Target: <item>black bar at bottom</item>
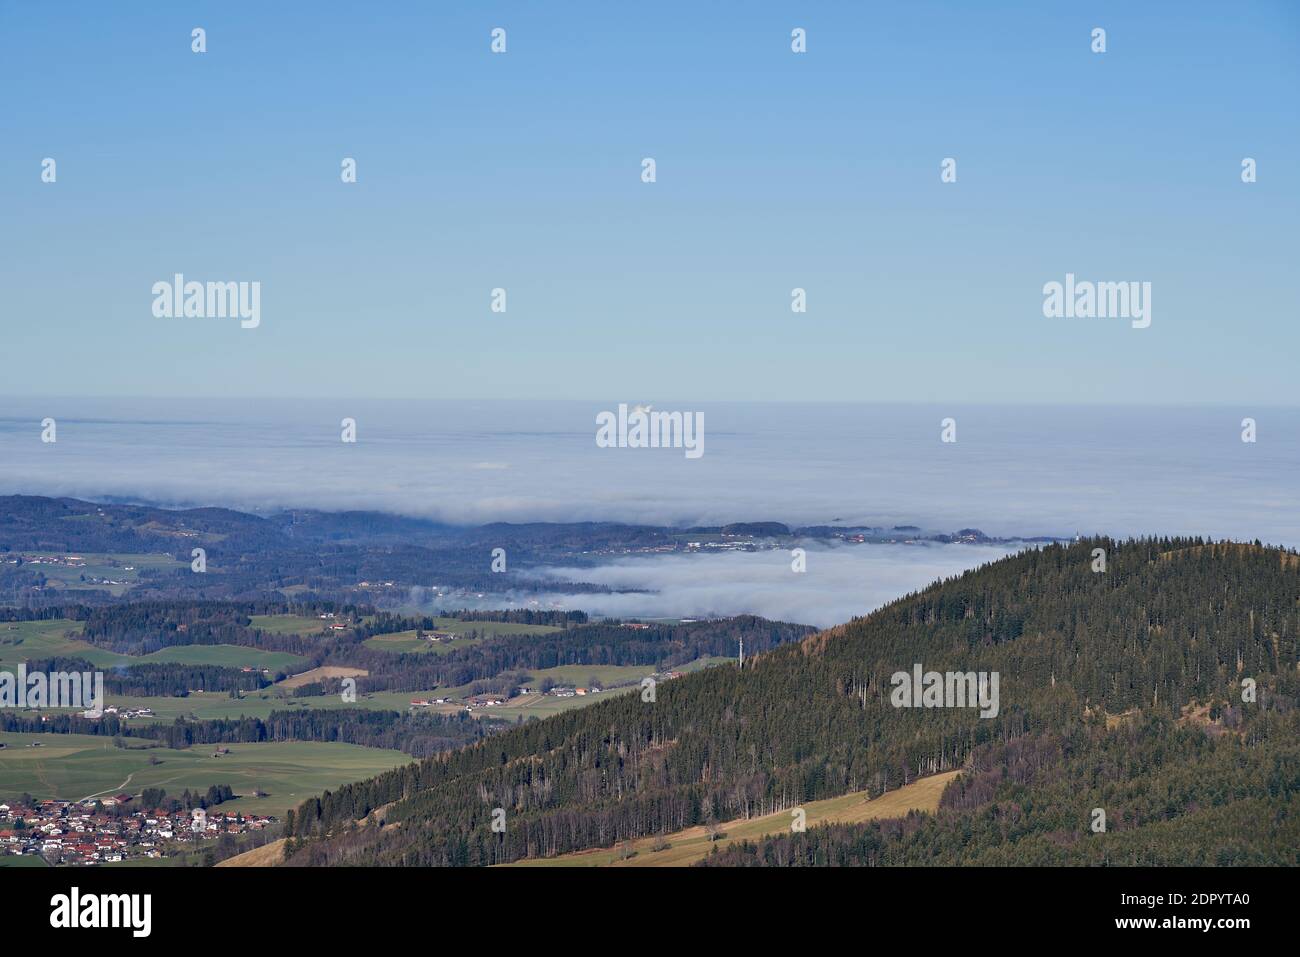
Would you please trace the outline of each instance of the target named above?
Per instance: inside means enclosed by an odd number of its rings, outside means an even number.
[[[23,936],[122,942],[131,949],[223,939],[250,943],[258,933],[287,933],[298,943],[373,946],[394,932],[457,930],[510,946],[510,938],[539,941],[555,931],[590,939],[589,934],[658,933],[679,920],[700,921],[729,943],[747,940],[770,944],[764,937],[780,927],[811,936],[856,929],[865,941],[897,938],[941,945],[944,933],[969,942],[971,933],[1028,934],[1045,941],[1166,940],[1182,946],[1193,939],[1225,947],[1291,936],[1289,874],[1270,869],[1109,868],[1105,869],[568,869],[495,870],[235,868],[0,869],[9,927]],[[71,926],[117,919],[118,927]],[[143,897],[149,895],[146,937]]]

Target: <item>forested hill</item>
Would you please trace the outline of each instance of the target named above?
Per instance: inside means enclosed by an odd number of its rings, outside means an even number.
[[[1300,555],[1268,547],[1160,538],[1123,543],[1101,539],[1027,551],[905,597],[871,615],[757,657],[744,671],[722,666],[658,685],[653,702],[632,694],[515,729],[468,748],[343,788],[303,805],[289,821],[294,863],[485,864],[561,853],[730,818],[766,813],[854,790],[882,792],[934,771],[970,768],[945,795],[945,807],[979,816],[1010,782],[1031,789],[1038,771],[1072,760],[1086,767],[1071,777],[1044,773],[1037,779],[1057,796],[1053,814],[1023,820],[1047,845],[1067,846],[1087,829],[1093,794],[1071,791],[1080,778],[1129,790],[1126,806],[1112,808],[1113,829],[1137,828],[1156,816],[1224,807],[1216,821],[1226,830],[1244,826],[1232,803],[1266,814],[1254,827],[1274,827],[1300,786],[1296,748],[1300,611]],[[995,672],[1000,676],[998,714],[985,719],[971,707],[899,708],[891,705],[891,675],[919,664],[927,671]],[[1242,779],[1189,798],[1202,803],[1184,808],[1171,799],[1158,767],[1179,760],[1203,760]],[[839,854],[850,844],[869,862],[856,835],[840,835],[823,846]],[[1242,682],[1249,677],[1258,684],[1256,701],[1242,702]],[[379,807],[384,826],[353,824]],[[969,825],[954,832],[964,842],[986,832]],[[495,808],[505,810],[505,832],[491,830]],[[920,862],[937,857],[914,849],[898,858]],[[1105,549],[1105,571],[1096,571],[1095,549]]]

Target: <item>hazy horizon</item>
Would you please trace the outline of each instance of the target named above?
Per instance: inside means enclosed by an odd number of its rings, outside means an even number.
[[[318,393],[248,393],[233,397],[226,393],[179,392],[166,394],[124,393],[75,394],[64,391],[37,391],[20,394],[0,393],[0,402],[43,400],[90,402],[99,400],[164,402],[215,401],[335,402],[430,403],[608,403],[628,400],[609,399],[596,394],[549,396],[523,395],[434,397],[369,394],[352,396]],[[800,399],[772,398],[710,399],[686,394],[673,399],[678,407],[692,403],[708,404],[818,406],[897,406],[928,407],[941,405],[996,407],[1018,409],[1062,408],[1161,409],[1202,409],[1246,406],[1259,409],[1298,410],[1300,402],[1254,402],[1247,400],[1228,402],[1221,399],[1128,402],[1117,400],[973,402],[950,397],[919,399]]]

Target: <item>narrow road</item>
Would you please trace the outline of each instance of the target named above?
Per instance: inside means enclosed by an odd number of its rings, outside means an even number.
[[[112,788],[102,790],[86,796],[74,803],[83,803],[90,800],[95,797],[111,792],[116,792],[125,788],[131,782],[135,772],[131,772],[121,784]]]

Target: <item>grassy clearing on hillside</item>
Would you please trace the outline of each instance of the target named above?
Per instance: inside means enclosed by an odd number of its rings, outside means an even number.
[[[358,668],[339,666],[322,666],[293,675],[278,684],[279,688],[290,690],[327,679],[365,676],[369,674],[367,670]]]
[[[258,848],[253,849],[218,862],[215,866],[220,867],[256,867],[275,866],[282,863],[285,839],[281,838]]]
[[[279,742],[248,744],[226,744],[231,753],[213,758],[215,745],[205,745],[183,750],[160,748],[117,749],[110,739],[98,736],[0,733],[0,743],[7,745],[0,753],[0,797],[12,798],[26,792],[39,799],[50,798],[77,800],[88,796],[126,791],[137,795],[145,787],[162,787],[173,795],[188,789],[205,791],[212,784],[229,784],[239,796],[227,809],[282,816],[289,809],[327,789],[360,780],[409,762],[411,758],[402,752],[329,742]],[[269,795],[261,799],[251,796],[258,787]],[[150,757],[157,757],[162,763],[151,766]],[[31,742],[40,742],[42,747],[30,747]]]
[[[608,690],[604,690],[600,693],[568,698],[537,694],[521,695],[511,699],[504,705],[476,711],[476,716],[492,716],[514,720],[519,716],[543,718],[570,710],[594,704],[611,696],[630,693],[638,689],[636,685]]]
[[[534,684],[548,678],[559,685],[588,687],[594,684],[598,687],[604,687],[627,683],[639,683],[641,679],[654,673],[656,669],[651,665],[578,665],[557,666],[553,668],[529,670],[528,672]]]
[[[755,841],[765,836],[783,833],[791,827],[792,812],[783,811],[761,817],[723,823],[716,841],[711,842],[705,827],[698,826],[667,835],[667,848],[657,852],[653,850],[655,838],[643,838],[631,843],[632,856],[625,859],[623,847],[582,851],[553,858],[528,859],[501,866],[633,866],[688,866],[708,856],[714,844],[721,849],[732,843],[744,840]],[[883,818],[904,817],[911,809],[931,813],[936,810],[944,789],[961,771],[952,771],[927,777],[868,801],[863,792],[855,792],[826,800],[802,804],[808,828],[825,823],[856,823]]]
[[[642,678],[653,675],[656,671],[655,665],[588,665],[577,664],[528,671],[534,685],[547,678],[561,685],[588,687],[593,684],[603,688],[626,684],[639,684]],[[670,669],[678,672],[687,673],[716,665],[731,663],[733,659],[712,657],[699,659]]]

